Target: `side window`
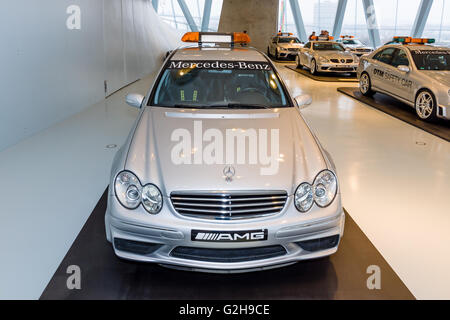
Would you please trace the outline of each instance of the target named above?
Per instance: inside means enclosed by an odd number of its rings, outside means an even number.
[[[373,59],[374,59],[387,64],[391,64],[392,59],[396,48],[387,48],[379,52],[375,55]]]
[[[304,47],[305,48],[310,49],[311,47],[311,43],[309,42],[305,44]]]
[[[410,66],[409,65],[409,60],[406,51],[403,49],[397,49],[394,55],[391,65],[395,67],[397,67],[400,65]]]
[[[272,41],[272,43],[276,44],[277,43],[277,39],[275,36]]]

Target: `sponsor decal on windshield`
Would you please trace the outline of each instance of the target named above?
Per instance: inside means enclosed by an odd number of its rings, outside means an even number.
[[[450,55],[450,50],[411,50],[412,54],[421,55],[427,55],[431,54],[436,55]]]
[[[239,70],[265,70],[270,71],[272,69],[269,63],[265,62],[259,62],[237,61],[189,61],[173,60],[169,62],[168,69],[191,69],[195,68],[202,69],[207,69],[230,70],[234,69]]]

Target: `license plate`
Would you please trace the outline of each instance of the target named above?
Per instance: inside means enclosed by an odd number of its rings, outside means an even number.
[[[191,231],[191,241],[216,242],[243,242],[260,241],[264,241],[268,239],[268,229],[261,229],[259,230],[235,231],[216,231],[194,230]]]

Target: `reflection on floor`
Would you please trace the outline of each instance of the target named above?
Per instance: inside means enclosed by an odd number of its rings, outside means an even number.
[[[380,110],[396,118],[406,122],[421,129],[445,140],[450,142],[450,121],[442,119],[438,119],[432,122],[423,121],[418,117],[414,108],[387,95],[379,93],[376,94],[372,97],[366,97],[360,93],[359,88],[351,87],[339,87],[337,90],[370,106]]]
[[[213,299],[393,299],[415,299],[409,291],[349,216],[346,217],[345,235],[341,242],[339,252],[327,258],[301,262],[291,266],[273,270],[240,274],[208,274],[167,269],[151,264],[130,262],[116,258],[110,244],[105,240],[104,215],[106,209],[107,191],[102,197],[41,297],[41,299],[198,299],[202,300]],[[67,268],[73,264],[81,268],[81,290],[68,290],[67,285]],[[373,271],[367,272],[368,266],[379,266],[381,275],[381,290],[368,289],[367,280]]]
[[[289,69],[302,75],[317,81],[332,82],[358,82],[358,80],[355,75],[352,75],[348,73],[344,74],[334,73],[321,73],[312,75],[308,69],[304,68],[297,68],[296,65],[286,65],[285,67]]]
[[[338,170],[344,207],[350,212],[354,220],[397,273],[416,298],[421,299],[445,298],[450,299],[450,237],[450,182],[450,143],[444,140],[368,106],[336,91],[343,84],[335,83],[317,82],[294,73],[283,66],[278,68],[294,96],[304,93],[310,94],[313,98],[313,103],[302,112],[324,146],[332,155]]]

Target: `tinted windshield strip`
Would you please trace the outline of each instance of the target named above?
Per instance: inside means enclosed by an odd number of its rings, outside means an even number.
[[[191,69],[195,68],[202,69],[230,70],[264,70],[271,71],[272,69],[271,65],[266,62],[260,62],[238,61],[223,61],[217,60],[195,61],[171,60],[168,65],[167,69]]]

